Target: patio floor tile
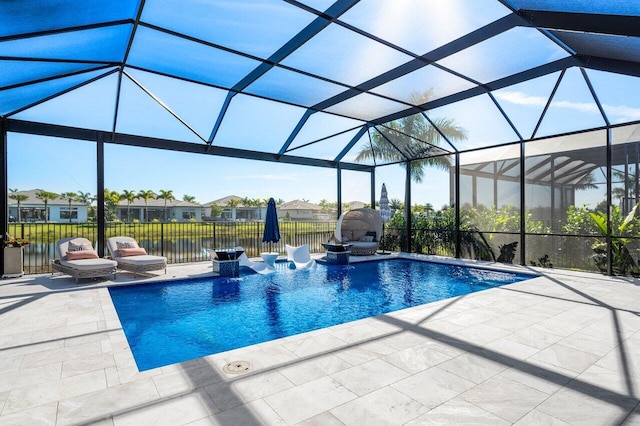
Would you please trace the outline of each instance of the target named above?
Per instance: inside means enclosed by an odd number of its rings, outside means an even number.
[[[134,424],[245,425],[455,424],[580,425],[640,424],[639,392],[640,386],[640,289],[639,280],[622,280],[584,273],[544,270],[543,277],[301,334],[159,368],[139,372],[106,287],[114,282],[97,280],[76,284],[71,278],[44,275],[0,282],[4,310],[0,318],[0,425]],[[115,285],[139,283],[211,273],[209,261],[195,264],[171,265],[166,276],[135,278],[130,274],[119,275]],[[225,363],[240,360],[250,361],[252,369],[243,375],[223,373]]]

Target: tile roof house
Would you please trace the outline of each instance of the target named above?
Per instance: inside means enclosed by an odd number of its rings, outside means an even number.
[[[69,201],[60,197],[60,194],[56,194],[56,198],[47,200],[46,211],[44,201],[36,197],[37,192],[41,189],[34,189],[23,191],[17,191],[9,193],[7,201],[8,205],[9,221],[36,222],[87,222],[89,204],[78,201]],[[22,195],[27,197],[24,201],[20,201],[19,205],[20,211],[18,213],[18,201],[11,198],[12,195]]]
[[[260,221],[265,219],[266,215],[266,204],[259,206],[251,205],[253,206],[245,205],[243,203],[244,198],[234,195],[230,195],[219,199],[205,203],[202,206],[204,210],[203,214],[204,220],[251,221]],[[215,204],[222,208],[222,210],[219,217],[214,217],[211,213],[211,206]]]
[[[120,220],[127,221],[138,220],[142,222],[156,219],[160,221],[170,221],[175,220],[179,222],[187,222],[192,220],[201,221],[202,219],[203,206],[197,203],[180,200],[167,200],[165,205],[165,199],[150,199],[146,204],[144,199],[137,198],[129,204],[128,200],[123,200],[118,203],[116,210],[116,215]]]
[[[277,210],[279,219],[295,220],[318,220],[318,215],[321,214],[321,206],[300,200],[292,200],[294,201],[287,202],[277,206]]]

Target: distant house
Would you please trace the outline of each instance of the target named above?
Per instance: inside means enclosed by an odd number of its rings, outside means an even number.
[[[254,206],[245,206],[242,202],[243,198],[234,195],[230,195],[217,200],[211,201],[203,204],[202,206],[204,211],[203,215],[205,220],[247,221],[257,221],[264,220],[266,216],[266,205],[258,207]],[[222,210],[220,216],[216,218],[212,217],[210,211],[213,204],[218,205]]]
[[[56,194],[58,198],[47,200],[47,210],[45,213],[45,206],[43,200],[36,197],[36,193],[41,190],[37,189],[13,192],[8,195],[16,194],[28,196],[26,200],[20,202],[20,214],[18,214],[18,202],[10,198],[7,198],[10,221],[37,222],[87,222],[88,205],[79,201],[72,201],[70,205],[67,200],[61,198]]]
[[[198,221],[202,221],[202,204],[179,200],[167,200],[165,209],[165,199],[150,199],[146,204],[144,199],[140,199],[136,198],[133,202],[129,203],[126,199],[119,202],[116,208],[116,216],[123,221],[130,221],[137,220],[141,222],[157,220],[162,222],[175,220],[179,222],[187,222],[193,220]]]
[[[299,200],[295,200],[293,201],[287,202],[277,206],[277,211],[279,219],[284,219],[296,221],[303,221],[322,220],[322,216],[321,207],[318,205]]]

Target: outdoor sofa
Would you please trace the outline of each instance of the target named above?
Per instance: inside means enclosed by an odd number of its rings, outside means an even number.
[[[375,254],[379,246],[382,233],[382,219],[378,210],[367,208],[362,208],[358,209],[354,209],[344,213],[340,216],[336,225],[335,238],[340,244],[351,244],[351,255],[371,255]]]

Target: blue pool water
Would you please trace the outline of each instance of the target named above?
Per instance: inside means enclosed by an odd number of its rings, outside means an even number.
[[[388,260],[347,265],[319,265],[313,270],[301,271],[291,270],[281,263],[276,273],[265,275],[242,273],[241,278],[200,278],[162,283],[108,288],[138,367],[141,371],[321,328],[486,289],[531,278],[527,275],[409,260]]]

